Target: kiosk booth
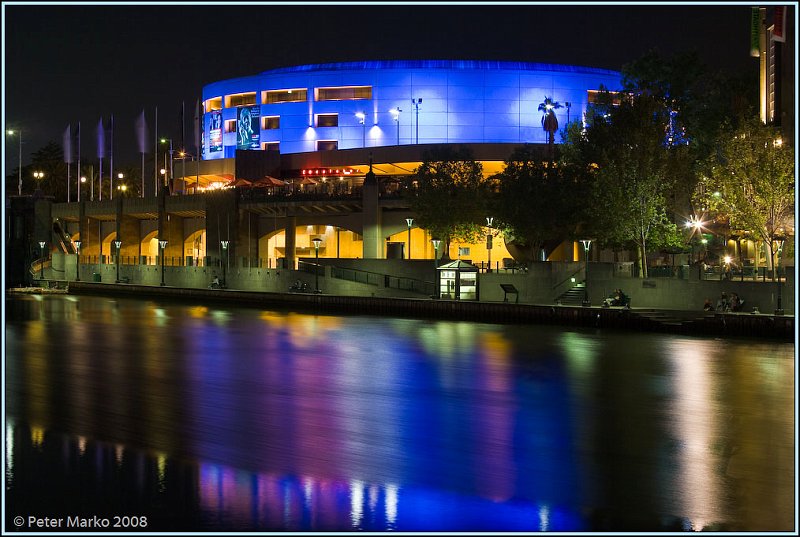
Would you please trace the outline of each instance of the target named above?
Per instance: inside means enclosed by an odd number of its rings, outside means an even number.
[[[457,260],[438,267],[439,275],[439,298],[444,299],[467,300],[478,300],[478,267],[461,260]]]

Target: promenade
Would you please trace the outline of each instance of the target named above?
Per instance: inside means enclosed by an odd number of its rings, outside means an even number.
[[[67,293],[79,295],[100,295],[133,298],[150,298],[208,303],[219,303],[261,308],[294,309],[305,312],[370,315],[461,320],[490,323],[541,324],[568,325],[607,329],[675,333],[691,335],[725,337],[752,337],[788,340],[795,340],[795,315],[776,316],[768,313],[725,313],[647,308],[630,308],[536,304],[519,304],[507,302],[479,302],[430,299],[351,296],[309,293],[284,293],[253,291],[206,289],[143,285],[84,282],[69,282]]]

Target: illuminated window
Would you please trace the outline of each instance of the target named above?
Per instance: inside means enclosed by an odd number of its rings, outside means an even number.
[[[256,92],[248,92],[250,93],[245,93],[229,95],[225,97],[226,107],[233,107],[257,104],[256,101]]]
[[[317,151],[330,151],[338,149],[338,142],[335,140],[317,140]]]
[[[350,86],[348,87],[329,87],[315,88],[315,100],[320,101],[347,100],[372,99],[372,86]]]
[[[601,99],[601,95],[606,92],[602,92],[599,90],[587,90],[587,99],[589,104],[597,104]],[[611,99],[611,104],[614,106],[619,106],[620,102],[620,92],[609,92]]]
[[[316,127],[338,127],[338,114],[318,114],[316,117]]]
[[[217,98],[208,99],[204,104],[204,108],[206,112],[217,110],[222,110],[222,97],[215,97]]]
[[[236,120],[234,119],[232,120],[226,120],[225,123],[225,132],[227,133],[236,132]]]
[[[263,142],[262,145],[262,149],[266,151],[271,151],[280,152],[280,142]]]
[[[262,119],[262,130],[274,130],[280,128],[280,116],[264,116]]]
[[[289,102],[307,101],[307,89],[284,89],[282,90],[278,90],[264,91],[262,94],[262,101],[266,104]]]

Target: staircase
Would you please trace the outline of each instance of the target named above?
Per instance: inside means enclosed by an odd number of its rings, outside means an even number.
[[[585,281],[577,284],[573,287],[555,299],[557,304],[573,306],[581,306],[585,297]]]

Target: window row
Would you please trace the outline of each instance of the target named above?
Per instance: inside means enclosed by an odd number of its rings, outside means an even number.
[[[317,114],[315,127],[338,127],[338,114],[335,113],[331,114]],[[265,116],[261,118],[261,130],[275,130],[280,129],[280,116]],[[237,120],[234,119],[224,121],[225,132],[228,133],[237,132]]]
[[[314,101],[360,100],[372,98],[372,86],[344,86],[342,87],[324,87],[314,88]],[[209,99],[204,102],[204,112],[222,109],[224,100],[224,107],[228,108],[258,104],[257,99],[257,92],[244,92],[246,93],[233,94]],[[289,88],[277,90],[266,90],[261,92],[261,104],[271,104],[291,102],[302,102],[308,100],[308,90],[304,88]]]

